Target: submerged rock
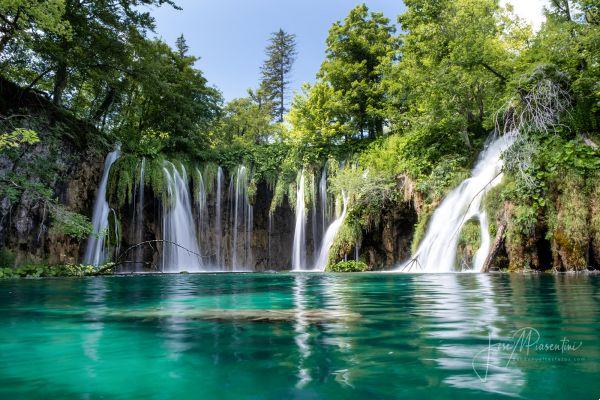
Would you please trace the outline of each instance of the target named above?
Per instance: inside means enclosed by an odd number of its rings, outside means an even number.
[[[314,323],[348,321],[354,321],[360,319],[360,315],[351,311],[323,309],[309,309],[305,310],[295,309],[197,309],[175,310],[167,309],[130,310],[126,311],[112,311],[107,314],[111,317],[128,319],[132,318],[151,319],[176,318],[196,319],[205,320],[263,322],[290,321],[294,321],[300,317],[305,323]]]

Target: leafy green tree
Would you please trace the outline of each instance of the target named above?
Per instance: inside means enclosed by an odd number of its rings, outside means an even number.
[[[169,133],[167,148],[172,150],[187,151],[206,143],[207,133],[219,115],[222,100],[220,92],[209,86],[201,71],[193,68],[196,58],[172,49],[162,41],[156,40],[152,41],[144,40],[136,46],[137,50],[134,56],[137,60],[125,90],[126,95],[118,109],[114,122],[117,131],[123,140],[130,143],[134,150],[136,142],[150,130]]]
[[[282,123],[286,110],[286,98],[288,89],[290,82],[290,74],[297,55],[296,46],[295,35],[287,33],[281,29],[272,34],[266,49],[266,54],[267,58],[261,68],[262,79],[261,84],[261,90],[270,103],[272,117]]]
[[[485,137],[493,127],[493,117],[500,104],[498,93],[502,93],[513,68],[516,55],[523,50],[531,30],[519,21],[505,13],[498,5],[496,0],[444,0],[437,2],[422,0],[406,0],[407,11],[399,19],[404,31],[401,62],[394,66],[390,75],[390,111],[395,130],[421,132],[423,138],[432,135],[441,135],[438,146],[467,150],[472,147],[472,140]],[[423,143],[430,143],[429,139]]]
[[[319,78],[331,85],[334,92],[339,93],[344,104],[345,111],[354,129],[358,132],[367,132],[370,137],[375,137],[382,134],[385,117],[385,105],[386,89],[383,77],[390,66],[398,56],[398,42],[394,34],[396,29],[383,14],[369,11],[365,4],[356,6],[343,21],[335,23],[330,29],[326,44],[326,56],[319,73]]]
[[[302,93],[294,97],[288,119],[292,127],[288,136],[293,142],[308,144],[312,147],[321,148],[327,148],[341,141],[351,135],[352,131],[349,125],[349,119],[345,117],[345,104],[341,95],[336,94],[332,86],[325,82],[321,81],[313,85],[304,84]]]
[[[270,139],[274,129],[271,123],[271,116],[268,108],[262,107],[250,97],[241,98],[235,99],[226,104],[223,110],[221,119],[217,127],[217,131],[218,139],[224,141],[220,144],[230,143],[234,139],[253,144],[266,143]]]
[[[66,3],[65,0],[48,0],[44,1],[30,0],[0,0],[0,32],[2,35],[0,38],[0,54],[2,54],[9,43],[14,39],[27,37],[29,39],[37,32],[43,32],[63,36],[68,36],[70,29],[69,23],[63,19],[65,12]]]

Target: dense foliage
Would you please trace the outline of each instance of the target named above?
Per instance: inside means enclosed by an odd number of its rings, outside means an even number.
[[[286,200],[293,205],[299,170],[313,183],[327,165],[331,195],[348,194],[351,209],[334,247],[342,253],[351,249],[365,232],[379,225],[382,214],[411,201],[419,216],[412,247],[423,236],[430,214],[449,189],[465,178],[491,132],[516,136],[515,145],[505,154],[506,172],[503,184],[489,194],[485,204],[492,216],[491,227],[495,234],[499,224],[506,223],[508,252],[528,266],[535,262],[525,258],[531,237],[547,237],[555,250],[568,247],[578,254],[590,243],[600,252],[599,184],[600,168],[600,0],[552,0],[546,12],[546,21],[537,32],[496,0],[405,0],[406,10],[395,22],[361,4],[332,26],[326,41],[326,56],[313,84],[305,84],[286,110],[289,73],[296,55],[294,35],[280,30],[271,36],[259,88],[224,105],[219,91],[207,83],[182,35],[173,48],[149,35],[155,24],[146,6],[176,5],[168,0],[89,1],[55,0],[42,2],[0,1],[0,75],[47,98],[62,110],[93,125],[99,134],[88,143],[102,153],[119,141],[124,153],[111,177],[111,199],[120,205],[129,202],[141,156],[148,160],[146,184],[160,192],[162,161],[174,157],[191,166],[220,165],[231,171],[239,164],[251,165],[253,182],[267,180],[275,190],[272,209]],[[4,115],[0,151],[13,159],[39,141],[55,140],[65,133],[40,137],[32,123],[14,124],[12,115]],[[23,187],[33,185],[52,204],[45,172],[38,169],[42,179],[7,174],[2,180],[16,184],[16,188],[4,185],[1,194],[14,200],[24,193]],[[469,225],[461,237],[461,251],[471,254],[478,240],[475,228]],[[57,223],[74,237],[83,237],[85,221],[66,215],[80,224]],[[586,261],[572,257],[567,262],[583,268]],[[316,198],[311,188],[306,193],[308,204]]]

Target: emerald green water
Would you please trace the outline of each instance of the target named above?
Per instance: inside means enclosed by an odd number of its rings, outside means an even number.
[[[473,399],[500,398],[597,399],[600,395],[600,276],[415,275],[217,274],[205,275],[132,276],[78,279],[18,280],[0,282],[0,398],[163,399],[387,399],[408,398]]]

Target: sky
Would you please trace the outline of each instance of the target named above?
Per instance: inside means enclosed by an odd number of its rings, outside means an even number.
[[[299,90],[303,82],[313,82],[325,54],[325,40],[330,26],[335,22],[343,19],[355,5],[365,2],[371,11],[382,12],[395,24],[398,16],[404,11],[402,0],[180,0],[175,2],[184,9],[179,11],[167,6],[151,11],[157,23],[156,35],[172,45],[180,34],[184,34],[192,55],[201,57],[195,66],[202,70],[209,83],[221,90],[226,101],[246,96],[248,88],[257,88],[260,78],[260,67],[265,58],[264,51],[271,33],[281,28],[287,32],[296,34],[298,56],[292,72],[292,90]],[[546,0],[501,0],[513,2],[517,13],[537,26],[542,22],[542,8]]]

